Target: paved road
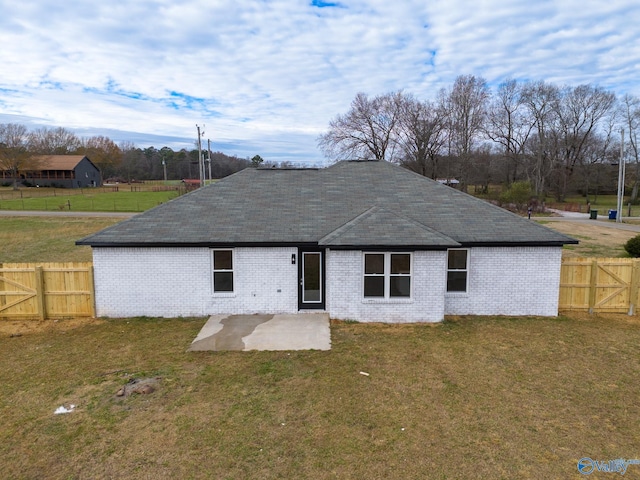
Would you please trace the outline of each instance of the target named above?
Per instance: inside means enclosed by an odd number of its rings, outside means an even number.
[[[640,224],[637,225],[624,223],[619,223],[613,220],[608,220],[608,216],[604,215],[599,215],[597,220],[590,219],[589,214],[574,212],[568,212],[557,210],[551,210],[561,216],[555,217],[534,217],[535,220],[546,221],[561,221],[593,225],[635,232],[640,232]],[[640,222],[640,217],[623,217],[623,220],[631,220]]]
[[[68,217],[106,217],[129,218],[137,214],[138,213],[126,212],[94,212],[72,211],[38,211],[16,210],[0,210],[0,216],[33,216]]]

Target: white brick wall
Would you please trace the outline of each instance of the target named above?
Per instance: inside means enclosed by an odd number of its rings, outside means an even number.
[[[93,248],[97,316],[118,317],[141,316],[175,316],[204,315],[203,298],[211,293],[211,258],[208,248]]]
[[[445,315],[527,315],[556,316],[558,312],[558,304],[561,258],[561,247],[482,248],[477,247],[469,250],[469,280],[467,293],[447,293],[445,299]]]
[[[366,322],[440,322],[445,315],[557,315],[561,248],[470,248],[469,269],[469,291],[463,294],[446,294],[446,252],[413,252],[412,299],[372,300],[363,298],[363,255],[361,251],[326,251],[326,309],[333,318]],[[121,317],[138,316],[184,316],[226,313],[294,313],[298,311],[297,265],[291,265],[291,254],[298,254],[297,248],[234,248],[234,294],[213,294],[211,250],[207,248],[93,248],[97,315],[102,316]]]
[[[210,294],[206,297],[205,306],[206,314],[214,314],[229,313],[233,314],[258,313],[298,313],[298,265],[290,263],[292,254],[298,255],[298,248],[288,248],[234,248],[234,287],[235,291],[233,295],[225,294]]]
[[[446,266],[446,252],[412,252],[412,299],[376,300],[363,298],[363,253],[359,251],[327,251],[327,309],[332,318],[365,322],[387,322],[392,323],[433,322],[442,321],[444,313],[444,295],[445,287],[444,270]]]
[[[234,294],[213,294],[211,249],[207,248],[93,248],[97,315],[114,317],[147,316],[175,316],[206,315],[220,313],[297,313],[297,265],[291,265],[291,253],[297,253],[297,248],[234,248]]]

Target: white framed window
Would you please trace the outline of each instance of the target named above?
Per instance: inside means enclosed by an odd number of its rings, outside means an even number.
[[[364,254],[364,286],[363,290],[365,298],[381,298],[385,299],[394,298],[411,298],[411,275],[412,255],[409,253],[393,253],[389,252],[381,253],[364,253]]]
[[[234,293],[234,257],[232,249],[212,249],[213,273],[213,289],[214,293]]]
[[[447,278],[447,292],[457,292],[466,293],[468,290],[468,267],[469,249],[448,249]]]

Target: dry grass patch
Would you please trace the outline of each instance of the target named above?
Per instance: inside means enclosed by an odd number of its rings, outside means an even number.
[[[73,329],[54,329],[18,337],[0,336],[0,383],[5,391],[0,398],[0,453],[7,478],[542,478],[578,478],[576,463],[583,455],[599,459],[638,458],[639,429],[640,322],[614,317],[586,316],[578,318],[455,318],[438,325],[370,325],[333,322],[331,352],[184,352],[206,319],[148,319],[106,320]],[[158,389],[151,395],[114,396],[130,378],[159,377]],[[77,409],[68,415],[52,415],[61,404],[77,404]],[[630,466],[627,476],[640,474],[640,467]]]
[[[568,257],[629,257],[624,248],[624,244],[639,233],[633,232],[600,225],[596,222],[592,224],[586,224],[568,221],[543,221],[539,221],[547,227],[572,237],[581,242],[577,245],[566,245],[563,249],[563,256]]]

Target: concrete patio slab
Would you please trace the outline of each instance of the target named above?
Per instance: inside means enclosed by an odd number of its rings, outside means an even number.
[[[238,351],[261,350],[271,351],[290,350],[329,350],[331,346],[329,320],[329,315],[324,313],[303,313],[299,314],[253,315],[212,315],[192,343],[188,351],[217,351],[234,350]]]

